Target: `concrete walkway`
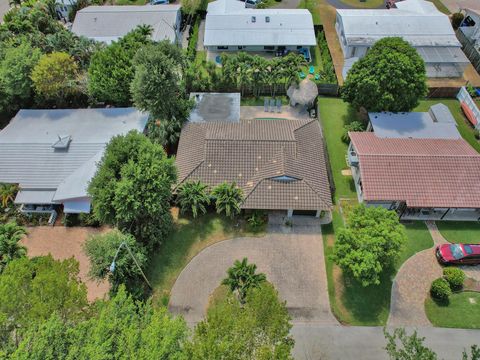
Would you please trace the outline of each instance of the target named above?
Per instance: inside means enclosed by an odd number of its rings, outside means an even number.
[[[208,305],[209,297],[225,277],[227,269],[233,264],[235,260],[247,257],[249,261],[256,264],[259,272],[265,273],[268,279],[277,289],[281,298],[287,302],[287,308],[293,319],[293,323],[311,323],[327,325],[334,325],[338,323],[331,313],[328,296],[322,237],[319,226],[298,227],[288,228],[273,225],[266,236],[262,238],[237,238],[218,243],[207,248],[197,255],[184,269],[176,281],[172,289],[169,307],[172,313],[183,316],[189,325],[193,325],[203,319]]]
[[[295,360],[388,360],[388,356],[384,348],[386,344],[382,327],[368,327],[322,326],[307,324],[295,324],[291,332],[295,340],[294,355]],[[461,359],[463,350],[470,350],[471,345],[480,344],[480,330],[471,330],[436,328],[418,328],[419,335],[426,338],[424,344],[438,354],[438,359],[453,360]],[[414,328],[406,328],[408,336],[413,333]],[[388,329],[390,333],[394,330]]]
[[[428,294],[432,280],[442,276],[442,268],[438,263],[434,254],[434,250],[435,246],[447,242],[440,233],[434,222],[426,222],[428,228],[434,242],[434,247],[422,251],[409,258],[401,267],[396,276],[392,286],[390,313],[388,321],[388,326],[431,326],[430,322],[426,316],[424,308],[424,302]]]

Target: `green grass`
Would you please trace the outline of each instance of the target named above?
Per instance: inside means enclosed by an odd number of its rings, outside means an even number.
[[[320,16],[319,1],[317,0],[301,0],[297,8],[302,9],[308,9],[312,15],[314,25],[321,25],[322,21]]]
[[[438,228],[447,241],[454,243],[471,243],[480,244],[480,223],[476,222],[449,221],[440,221],[436,223]]]
[[[343,127],[350,122],[357,119],[356,113],[348,104],[337,98],[324,98],[318,98],[318,103],[319,113],[324,133],[335,185],[335,199],[344,198],[356,198],[355,186],[351,176],[345,176],[341,174],[341,171],[348,168],[345,157],[347,152],[348,146],[346,143],[342,142],[341,137],[344,131]]]
[[[195,219],[181,217],[176,219],[175,224],[175,229],[171,234],[161,245],[160,249],[153,257],[147,275],[153,286],[153,300],[155,304],[167,305],[171,289],[181,271],[195,255],[207,247],[213,244],[230,238],[248,236],[264,236],[265,227],[255,232],[249,231],[245,223],[242,219],[236,220],[232,220],[210,213]]]
[[[116,5],[145,5],[147,2],[147,0],[115,0],[114,3]]]
[[[480,293],[466,291],[451,295],[448,305],[443,304],[439,304],[430,298],[427,299],[425,303],[425,310],[428,318],[434,326],[440,327],[455,328],[480,329]]]
[[[476,139],[475,139],[473,127],[467,121],[462,112],[459,101],[455,99],[433,99],[431,100],[424,100],[420,102],[420,105],[413,111],[420,111],[424,112],[428,111],[429,107],[440,102],[444,104],[449,108],[457,122],[459,132],[466,141],[474,148],[480,153],[480,142]]]
[[[366,0],[362,2],[363,1],[357,0],[340,0],[341,2],[354,7],[361,8],[376,8],[383,7],[384,3],[384,0]]]
[[[389,315],[392,280],[398,270],[405,261],[416,253],[433,246],[433,241],[424,222],[413,222],[406,225],[407,241],[398,258],[392,271],[383,274],[380,285],[376,286],[364,287],[358,282],[343,275],[340,269],[328,258],[332,254],[335,234],[340,228],[344,226],[341,214],[336,209],[333,213],[333,220],[331,224],[322,227],[326,262],[329,298],[333,313],[341,323],[352,325],[369,326],[385,325]]]

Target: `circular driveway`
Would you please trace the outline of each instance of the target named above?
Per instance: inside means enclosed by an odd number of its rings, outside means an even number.
[[[302,322],[326,324],[339,324],[331,313],[328,297],[322,238],[319,227],[297,227],[285,234],[280,228],[271,230],[264,238],[237,238],[220,242],[205,249],[195,257],[185,268],[176,281],[171,293],[169,308],[174,314],[183,315],[188,324],[194,324],[202,320],[205,315],[209,297],[225,277],[227,269],[232,266],[235,260],[247,257],[250,263],[255,263],[259,272],[265,273],[268,279],[278,290],[281,299],[287,301],[287,308],[294,322]]]

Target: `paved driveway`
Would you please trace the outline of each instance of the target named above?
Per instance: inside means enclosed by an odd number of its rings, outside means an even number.
[[[268,279],[278,290],[281,298],[287,302],[287,307],[295,323],[338,324],[330,311],[327,288],[322,239],[319,226],[297,227],[286,232],[279,227],[272,228],[268,235],[262,238],[236,238],[215,244],[204,250],[194,258],[181,273],[172,289],[169,307],[173,313],[183,315],[188,324],[194,324],[202,320],[205,314],[210,294],[219,286],[221,281],[226,275],[226,271],[236,259],[247,257],[249,261],[256,264],[259,271],[265,273]]]

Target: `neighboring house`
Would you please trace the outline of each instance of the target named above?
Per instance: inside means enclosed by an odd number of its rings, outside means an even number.
[[[459,38],[464,48],[465,53],[476,69],[476,70],[480,72],[480,10],[469,9],[465,9],[465,17],[458,31]]]
[[[180,32],[181,18],[180,5],[163,5],[159,6],[151,5],[143,6],[91,6],[84,8],[77,12],[72,28],[73,32],[78,35],[109,44],[124,36],[129,32],[142,25],[150,25],[153,29],[151,37],[154,41],[168,40],[172,42],[177,42],[181,39]]]
[[[191,93],[189,98],[195,101],[195,105],[190,114],[189,121],[198,123],[209,122],[240,122],[240,102],[241,98],[240,93]]]
[[[367,130],[373,130],[378,138],[413,138],[436,139],[461,139],[461,136],[457,128],[457,124],[452,114],[446,105],[440,103],[431,106],[428,112],[415,112],[393,113],[389,112],[373,113],[368,114],[370,122]]]
[[[133,129],[143,133],[147,120],[147,116],[133,108],[111,108],[105,109],[43,110],[20,110],[7,126],[0,133],[0,183],[18,184],[20,189],[14,202],[21,205],[24,212],[35,212],[39,209],[53,205],[63,205],[64,213],[90,213],[90,199],[87,193],[87,187],[97,168],[97,164],[101,159],[106,145],[113,136],[127,133]]]
[[[70,11],[74,8],[72,7],[76,4],[76,0],[56,0],[55,3],[55,9],[59,20],[64,20],[62,21],[67,22],[69,21],[69,17]]]
[[[245,3],[237,0],[218,0],[208,4],[205,28],[204,45],[209,52],[251,51],[256,52],[266,52],[283,54],[287,51],[297,51],[309,55],[309,48],[316,45],[316,41],[312,17],[310,12],[305,9],[255,9],[245,8]]]
[[[397,8],[389,9],[338,9],[335,25],[341,47],[344,53],[345,65],[343,72],[344,78],[355,61],[364,56],[371,47],[379,40],[386,37],[401,37],[416,49],[425,62],[428,77],[461,77],[469,62],[464,53],[452,27],[448,16],[438,11],[434,4],[428,1],[420,0],[407,0],[396,3]]]
[[[283,120],[245,120],[238,123],[217,122],[201,123],[187,123],[181,133],[176,162],[179,174],[178,185],[188,181],[200,180],[212,188],[224,182],[235,183],[243,190],[244,200],[241,209],[283,210],[287,216],[299,214],[319,217],[322,211],[330,211],[332,203],[322,136],[320,126],[317,120]]]
[[[348,158],[356,188],[359,201],[371,206],[381,206],[391,210],[396,210],[402,220],[453,220],[476,221],[480,220],[480,189],[477,182],[480,177],[480,155],[463,139],[406,138],[378,137],[375,132],[349,132],[351,143],[348,154]]]

